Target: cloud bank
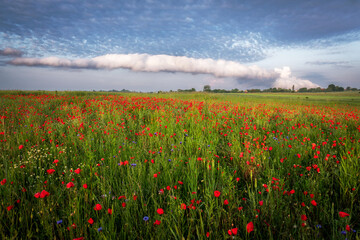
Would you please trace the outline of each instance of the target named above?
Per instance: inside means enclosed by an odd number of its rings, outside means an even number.
[[[277,68],[273,70],[265,70],[255,65],[248,66],[232,61],[208,59],[199,59],[182,56],[159,55],[139,54],[108,54],[88,59],[86,58],[73,60],[55,57],[37,58],[15,58],[7,63],[20,66],[43,66],[65,68],[96,69],[106,69],[110,70],[117,69],[129,69],[136,72],[178,72],[196,74],[209,74],[219,78],[237,78],[239,83],[243,81],[252,82],[252,85],[267,83],[272,85],[272,87],[290,89],[293,85],[295,89],[304,88],[315,88],[320,86],[308,80],[300,79],[293,76],[289,67]]]
[[[210,74],[219,77],[232,77],[258,79],[274,79],[279,76],[276,72],[263,69],[255,65],[251,66],[247,66],[233,61],[206,59],[198,59],[181,56],[160,55],[138,54],[109,54],[89,59],[80,59],[72,60],[55,57],[39,58],[16,58],[8,62],[13,65],[34,66],[46,66],[55,67],[76,68],[99,69],[129,69],[133,71],[144,72],[180,72],[196,74]]]

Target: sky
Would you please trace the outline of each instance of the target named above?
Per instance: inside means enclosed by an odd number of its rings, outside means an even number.
[[[290,89],[326,87],[330,84],[360,88],[360,0],[202,0],[198,1],[188,0],[128,0],[124,1],[58,0],[0,0],[0,89],[43,90],[119,90],[124,89],[146,92],[196,88],[200,92],[204,85],[210,85],[212,89],[264,89],[273,87]]]

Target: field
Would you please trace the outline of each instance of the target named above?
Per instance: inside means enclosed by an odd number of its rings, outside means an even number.
[[[277,94],[208,94],[204,93],[116,94],[93,92],[36,92],[2,91],[0,95],[0,203],[0,239],[7,239],[359,239],[360,221],[360,93],[301,94],[297,93]]]

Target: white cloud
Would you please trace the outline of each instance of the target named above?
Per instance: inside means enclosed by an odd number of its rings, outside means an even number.
[[[109,54],[89,59],[79,59],[73,60],[55,57],[39,58],[16,58],[9,62],[11,65],[36,66],[47,66],[54,67],[77,68],[102,69],[128,69],[139,72],[180,72],[198,74],[210,74],[219,77],[232,77],[248,79],[275,79],[279,76],[279,72],[265,70],[255,65],[251,66],[244,65],[233,61],[206,59],[198,59],[181,56],[160,55],[138,54]]]
[[[292,75],[290,67],[283,67],[282,69],[280,68],[275,68],[274,71],[278,73],[279,73],[280,76],[276,79],[272,85],[272,87],[279,88],[288,89],[292,89],[293,85],[296,90],[297,90],[301,88],[315,88],[320,87],[319,85],[315,84],[308,80],[298,78]]]

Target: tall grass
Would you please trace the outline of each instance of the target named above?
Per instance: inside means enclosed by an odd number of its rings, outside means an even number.
[[[1,217],[0,232],[2,239],[52,238],[61,239],[85,238],[92,239],[239,239],[359,239],[358,231],[360,218],[359,195],[360,173],[359,154],[359,108],[348,103],[335,105],[315,104],[297,100],[257,98],[249,95],[185,94],[110,94],[67,92],[33,94],[28,92],[2,92],[0,106],[1,123],[0,128],[1,161],[0,212]],[[43,198],[35,198],[35,194],[47,190],[50,195]],[[247,225],[251,221],[254,225],[254,231],[247,231]],[[349,213],[349,217],[340,217],[339,212]],[[93,210],[98,203],[102,206],[102,210]],[[164,214],[156,213],[159,208],[164,209]],[[220,191],[220,196],[215,196],[214,191]]]

